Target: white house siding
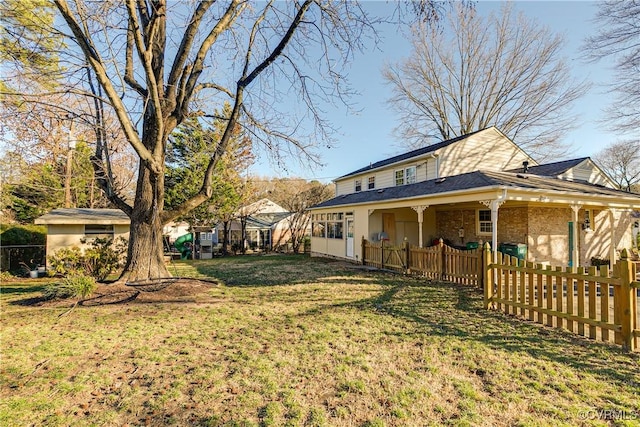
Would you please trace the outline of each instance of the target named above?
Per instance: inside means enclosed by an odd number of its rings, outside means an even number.
[[[450,176],[479,170],[500,171],[522,167],[523,161],[528,161],[531,167],[537,164],[524,152],[494,128],[490,128],[484,131],[474,134],[465,139],[438,150],[440,159],[440,176]]]
[[[416,182],[419,182],[437,178],[437,160],[433,158],[422,158],[419,160],[414,160],[395,164],[358,175],[336,181],[336,195],[350,194],[355,192],[355,181],[360,179],[362,186],[362,191],[367,191],[368,178],[375,175],[375,189],[387,188],[395,186],[395,171],[413,166],[416,166]]]
[[[610,259],[610,254],[611,224],[609,210],[593,210],[593,224],[591,225],[592,231],[588,233],[580,228],[580,242],[581,240],[580,253],[581,265],[590,265],[591,258]],[[630,248],[632,244],[631,225],[633,221],[629,212],[618,210],[614,210],[614,227],[613,240],[617,258],[621,250],[625,248]],[[584,210],[580,210],[579,215],[580,221],[584,216]]]
[[[568,170],[558,177],[562,179],[586,181],[593,184],[602,185],[611,188],[616,188],[611,183],[591,161],[585,160],[584,162]]]

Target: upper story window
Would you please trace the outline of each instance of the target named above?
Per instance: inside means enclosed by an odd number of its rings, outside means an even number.
[[[368,178],[368,190],[375,189],[375,176],[373,176]]]
[[[489,210],[478,210],[478,235],[484,235],[491,234],[492,230],[491,211]]]
[[[416,182],[416,166],[412,166],[404,169],[396,170],[395,173],[395,185],[397,186],[414,183]]]
[[[355,180],[355,191],[358,192],[362,190],[362,184],[361,180],[357,179],[359,180]]]

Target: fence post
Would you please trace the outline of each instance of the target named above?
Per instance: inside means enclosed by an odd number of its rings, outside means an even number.
[[[384,269],[384,244],[385,240],[383,239],[381,239],[381,269]]]
[[[493,290],[492,269],[490,268],[492,256],[490,246],[488,242],[486,242],[482,251],[482,283],[484,287],[484,308],[489,309],[491,304],[491,300],[493,296]]]
[[[621,285],[615,288],[615,296],[617,316],[621,323],[621,328],[622,346],[625,351],[633,351],[635,348],[635,341],[633,335],[635,313],[634,312],[636,308],[632,306],[633,297],[632,292],[636,292],[634,288],[632,291],[631,284],[635,279],[633,276],[633,267],[628,258],[627,250],[623,249],[620,257],[619,266],[619,270],[621,281]]]
[[[405,252],[404,250],[405,256],[405,274],[411,274],[410,263],[411,256],[410,255],[410,244],[409,240],[404,242],[405,246]]]
[[[362,265],[366,265],[366,244],[367,242],[364,236],[362,236],[361,247],[362,245]]]
[[[444,280],[446,271],[445,263],[445,259],[444,242],[442,238],[440,238],[438,244],[438,245],[440,252],[439,258],[440,260],[440,267],[439,278],[440,280]]]

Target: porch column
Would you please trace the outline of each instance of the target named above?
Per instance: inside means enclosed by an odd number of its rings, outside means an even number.
[[[411,208],[417,213],[419,230],[419,247],[423,249],[423,214],[424,210],[428,208],[428,205],[421,205],[419,206],[412,206]]]
[[[578,238],[579,234],[578,230],[579,226],[578,221],[579,221],[578,216],[579,211],[583,205],[581,204],[573,204],[570,206],[573,212],[573,219],[572,217],[573,225],[573,233],[572,240],[573,238],[572,257],[572,267],[578,267],[580,263],[579,257],[578,242]]]
[[[615,225],[615,219],[614,215],[615,213],[615,209],[609,209],[610,231],[610,243],[609,256],[611,269],[615,265],[616,261],[616,256]],[[595,222],[595,217],[593,221]],[[593,225],[595,229],[595,224]]]
[[[491,248],[493,252],[493,262],[496,263],[497,261],[497,254],[498,250],[497,243],[497,232],[498,214],[498,210],[503,203],[505,202],[506,194],[502,194],[504,195],[498,199],[490,200],[484,200],[479,202],[492,210],[491,211],[492,233],[492,241]]]

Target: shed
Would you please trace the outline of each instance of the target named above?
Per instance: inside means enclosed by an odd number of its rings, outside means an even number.
[[[36,219],[34,224],[47,225],[46,255],[51,255],[61,248],[68,247],[78,247],[82,249],[88,247],[93,239],[109,237],[116,239],[120,237],[129,239],[130,219],[125,213],[117,209],[60,208],[52,211]]]

